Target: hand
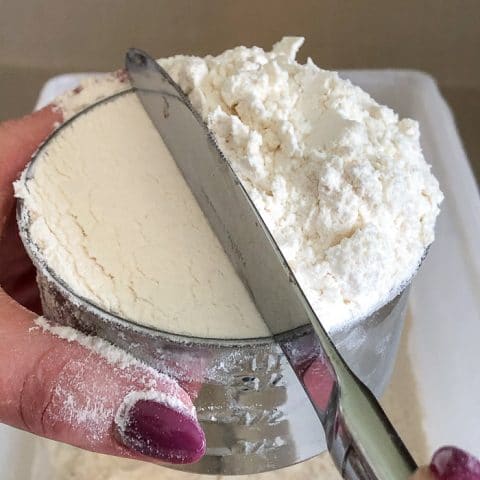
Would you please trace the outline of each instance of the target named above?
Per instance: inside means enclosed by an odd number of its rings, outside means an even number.
[[[205,437],[194,415],[189,414],[192,404],[190,397],[175,381],[142,365],[133,365],[126,368],[110,363],[105,358],[75,342],[62,339],[37,326],[34,322],[40,309],[34,269],[21,245],[16,227],[12,184],[38,146],[53,129],[55,122],[62,121],[62,114],[49,107],[24,118],[0,124],[0,286],[0,399],[0,422],[43,436],[97,452],[152,461],[157,460],[174,463],[189,463],[197,460],[205,453]]]

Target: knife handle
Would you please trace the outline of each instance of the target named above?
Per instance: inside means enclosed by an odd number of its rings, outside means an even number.
[[[406,480],[417,470],[417,465],[373,394],[350,369],[317,318],[312,324],[322,347],[322,362],[330,380],[330,394],[323,400],[323,404],[315,400],[315,396],[304,376],[299,377],[309,395],[324,428],[329,451],[342,477],[348,480]],[[284,350],[288,357],[288,350]]]
[[[312,335],[304,335],[294,339],[277,336],[276,340],[306,392],[316,412],[325,432],[328,450],[340,474],[347,480],[407,480],[417,470],[417,465],[373,394],[359,379],[348,366],[321,325],[316,333],[320,343],[320,351]]]
[[[374,396],[362,382],[350,371],[346,372],[337,372],[337,382],[332,392],[329,407],[324,418],[324,424],[329,451],[343,478],[350,480],[407,480],[418,467],[393,426]]]

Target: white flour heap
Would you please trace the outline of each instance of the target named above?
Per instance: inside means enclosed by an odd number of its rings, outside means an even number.
[[[285,38],[268,53],[259,48],[238,47],[215,57],[174,57],[160,61],[203,116],[263,216],[321,321],[329,328],[355,317],[365,316],[392,297],[411,278],[434,235],[434,226],[442,195],[420,149],[418,124],[410,119],[399,120],[397,115],[333,72],[321,70],[310,60],[304,66],[294,60],[302,38]],[[167,330],[201,336],[241,338],[266,335],[264,325],[169,156],[135,97],[131,94],[83,116],[61,134],[37,161],[34,179],[17,185],[17,194],[25,198],[32,217],[31,237],[42,251],[50,267],[79,294],[108,309],[143,323]],[[129,85],[111,78],[87,82],[79,95],[68,95],[58,102],[66,117],[109,92],[125,88]]]

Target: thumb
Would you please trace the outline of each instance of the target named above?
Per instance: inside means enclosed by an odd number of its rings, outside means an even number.
[[[125,353],[94,337],[86,337],[72,329],[50,325],[42,318],[32,323],[34,316],[0,292],[0,421],[45,437],[61,441],[92,451],[120,456],[145,459],[143,455],[172,463],[188,463],[198,460],[205,452],[205,437],[197,421],[190,398],[175,381],[136,361],[128,361]],[[102,348],[108,355],[109,359],[84,345],[88,345]],[[67,338],[58,338],[58,333]]]

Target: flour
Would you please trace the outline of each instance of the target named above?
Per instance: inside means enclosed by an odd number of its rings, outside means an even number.
[[[165,380],[170,378],[160,373],[156,370],[142,362],[125,351],[113,345],[97,336],[86,335],[77,330],[67,326],[62,326],[50,323],[44,317],[39,317],[34,320],[34,324],[39,328],[46,332],[50,333],[69,342],[74,342],[78,343],[89,350],[96,353],[101,356],[111,364],[118,368],[124,369],[132,367],[137,367],[148,371],[151,375],[156,376],[164,377]]]
[[[134,94],[128,93],[82,116],[59,133],[35,162],[34,179],[18,183],[17,195],[23,195],[31,217],[30,235],[53,270],[76,294],[126,318],[167,331],[207,337],[227,337],[235,332],[239,337],[268,336],[268,332],[251,299],[218,241],[160,137]]]
[[[209,126],[273,234],[319,318],[329,330],[369,314],[393,297],[412,277],[433,237],[442,194],[421,152],[418,123],[409,119],[401,119],[390,109],[375,102],[369,95],[334,73],[320,69],[310,60],[301,65],[294,60],[302,38],[283,38],[269,53],[259,48],[238,47],[213,58],[177,56],[159,61],[188,95]],[[77,120],[37,161],[34,179],[27,182],[27,188],[18,187],[18,195],[24,197],[34,220],[30,232],[52,269],[79,294],[110,310],[142,323],[162,329],[199,336],[241,338],[267,335],[264,326],[193,200],[167,152],[131,94]],[[57,102],[67,117],[94,100],[128,87],[128,83],[114,76],[85,83],[78,97],[70,94]]]
[[[126,423],[130,416],[131,409],[141,400],[151,400],[167,406],[173,410],[184,413],[184,415],[191,417],[194,416],[194,410],[191,408],[186,408],[184,403],[178,399],[165,394],[156,390],[152,390],[148,391],[138,391],[130,392],[124,399],[122,404],[118,410],[115,418],[115,422],[118,427],[121,434],[123,434],[127,426]]]
[[[56,100],[56,106],[62,113],[65,121],[77,113],[99,100],[113,94],[129,88],[130,84],[125,82],[123,77],[117,74],[107,74],[84,78],[80,86],[74,90],[68,91]]]
[[[215,134],[220,147],[234,167],[274,236],[317,314],[325,325],[332,326],[354,317],[365,316],[392,297],[414,274],[426,248],[434,239],[434,225],[442,195],[421,153],[418,123],[408,119],[400,120],[392,110],[378,104],[367,94],[333,72],[321,70],[309,59],[304,66],[295,62],[295,55],[303,42],[302,38],[283,38],[269,53],[257,48],[238,47],[216,57],[196,58],[180,56],[160,61],[187,94]]]

